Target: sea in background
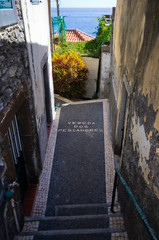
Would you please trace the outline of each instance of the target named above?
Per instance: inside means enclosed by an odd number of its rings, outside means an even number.
[[[65,16],[65,18],[66,28],[71,29],[78,29],[86,33],[95,37],[96,35],[96,29],[95,29],[98,25],[98,20],[96,20],[97,17],[101,17],[104,15],[110,15],[112,10],[111,8],[60,8],[60,16]],[[51,8],[51,15],[52,17],[56,17],[57,16],[57,12],[56,8]]]

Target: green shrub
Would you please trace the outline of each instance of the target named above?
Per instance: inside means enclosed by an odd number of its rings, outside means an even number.
[[[69,52],[67,51],[65,52],[55,52],[53,55],[52,61],[53,69],[53,75],[54,87],[55,93],[62,95],[61,96],[73,98],[78,98],[82,97],[85,92],[85,85],[87,80],[87,76],[88,70],[86,67],[84,62],[80,55],[73,51]]]
[[[86,46],[87,41],[82,41],[78,42],[74,42],[66,43],[66,48],[70,51],[74,50],[75,51],[80,54],[89,54],[88,50],[85,49],[85,44]]]
[[[101,48],[103,42],[110,41],[111,31],[111,25],[107,26],[106,25],[104,18],[104,15],[103,17],[99,17],[96,19],[100,22],[99,23],[96,29],[97,29],[96,36],[97,37],[93,40],[87,42],[85,46],[85,50],[87,50],[92,56],[97,57],[99,56]]]
[[[87,41],[73,42],[65,42],[62,47],[62,45],[61,44],[59,40],[58,46],[57,44],[55,47],[55,52],[58,48],[58,51],[64,52],[67,51],[76,51],[77,53],[82,55],[83,54],[89,54],[89,51],[85,49],[85,44],[86,46]],[[54,40],[55,44],[57,42],[56,39]]]

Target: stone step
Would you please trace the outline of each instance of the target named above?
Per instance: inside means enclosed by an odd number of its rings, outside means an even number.
[[[85,229],[90,228],[88,229],[99,228],[108,228],[109,226],[109,218],[104,217],[88,218],[87,217],[82,219],[78,219],[80,218],[66,220],[60,221],[53,221],[55,220],[48,221],[41,221],[40,224],[40,230],[52,230],[77,229]]]
[[[104,236],[99,236],[95,235],[97,236],[91,235],[90,236],[86,235],[81,237],[82,236],[68,236],[68,237],[66,236],[62,237],[64,236],[58,237],[52,237],[54,238],[50,237],[38,236],[34,237],[34,240],[111,240],[111,237],[109,233]]]
[[[115,215],[108,215],[102,214],[104,215],[89,215],[69,216],[65,216],[53,217],[33,218],[25,218],[25,221],[30,222],[36,221],[40,221],[39,230],[55,230],[74,229],[83,229],[104,228],[108,228],[109,226],[109,218],[116,217],[114,218],[121,217],[121,214]]]
[[[92,215],[103,214],[107,214],[108,212],[108,205],[104,203],[100,203],[102,204],[85,204],[67,205],[56,205],[55,208],[55,215],[58,216],[66,216],[83,215]]]
[[[45,240],[49,239],[60,240],[111,240],[111,233],[120,233],[125,232],[125,229],[121,229],[105,228],[98,228],[94,229],[79,229],[55,230],[31,232],[22,232],[21,231],[20,236],[25,236],[29,237],[30,236],[34,236],[34,240]]]
[[[123,217],[123,214],[99,214],[97,215],[86,215],[70,216],[51,216],[35,217],[25,217],[24,220],[26,222],[33,222],[48,221],[52,221],[50,220],[57,221],[63,221],[72,220],[81,219],[90,218],[88,219],[92,218],[92,219],[100,217],[102,218],[119,217]]]

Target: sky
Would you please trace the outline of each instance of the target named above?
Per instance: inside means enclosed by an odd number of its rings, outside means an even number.
[[[59,4],[61,8],[104,8],[115,7],[116,5],[116,1],[118,0],[59,0]],[[52,7],[56,7],[56,0],[51,0],[52,6]]]

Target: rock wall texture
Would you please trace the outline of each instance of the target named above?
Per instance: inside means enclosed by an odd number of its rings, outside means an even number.
[[[155,210],[159,208],[159,117],[159,91],[158,87],[159,79],[159,67],[158,69],[159,58],[158,54],[159,50],[159,3],[157,0],[151,1],[145,0],[141,1],[133,0],[120,0],[117,4],[115,19],[112,61],[112,75],[110,99],[111,103],[111,111],[113,142],[115,151],[121,153],[122,165],[121,170],[122,174],[143,210],[152,226],[159,236],[159,213]],[[150,239],[136,214],[135,210],[130,202],[126,193],[120,185],[119,194],[121,204],[125,217],[129,235],[129,239]]]
[[[24,83],[28,85],[30,81],[29,74],[28,61],[28,57],[24,33],[24,29],[22,17],[20,9],[20,1],[16,1],[17,12],[18,16],[18,24],[5,28],[1,28],[0,31],[0,64],[1,62],[0,69],[0,111],[4,108],[13,94],[13,93],[19,89],[23,90],[23,83]]]

